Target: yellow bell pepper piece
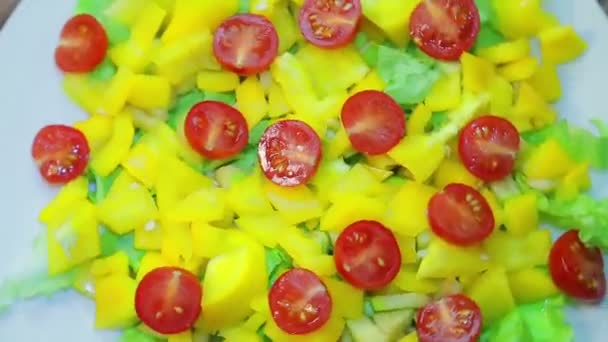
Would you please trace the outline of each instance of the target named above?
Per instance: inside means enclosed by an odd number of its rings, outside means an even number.
[[[297,21],[291,13],[287,1],[269,0],[256,0],[259,1],[274,2],[274,6],[271,14],[267,16],[274,25],[277,31],[279,38],[279,48],[278,50],[279,54],[289,50],[298,40],[304,40],[297,26]]]
[[[555,180],[564,176],[575,167],[574,163],[566,151],[557,140],[551,138],[532,151],[525,162],[524,167],[524,172],[528,177],[529,179],[538,180]]]
[[[449,159],[445,159],[434,174],[434,184],[436,188],[443,189],[447,185],[453,183],[459,183],[468,185],[475,188],[480,185],[481,181],[468,171],[461,162]]]
[[[581,56],[587,50],[587,44],[577,33],[572,26],[559,26],[544,30],[537,35],[540,42],[541,52],[544,60],[556,64],[560,64],[569,62]]]
[[[249,128],[254,127],[268,112],[268,103],[266,99],[265,92],[256,76],[250,76],[236,88],[236,92],[237,106],[243,114],[247,122]]]
[[[481,275],[475,280],[466,293],[480,306],[483,318],[483,324],[487,326],[501,318],[515,308],[515,302],[513,295],[509,286],[509,282],[504,268],[492,268]]]
[[[225,214],[226,198],[225,190],[218,188],[209,188],[207,189],[201,189],[194,192],[175,204],[172,208],[165,212],[165,216],[168,220],[176,222],[210,222],[222,220]]]
[[[337,129],[337,130],[334,136],[326,145],[326,149],[323,154],[329,159],[335,159],[339,157],[348,153],[352,148],[349,138],[348,134],[345,129],[341,124]]]
[[[112,134],[113,122],[113,118],[111,117],[100,115],[93,115],[85,120],[74,123],[74,127],[82,132],[85,136],[93,154],[97,152],[110,137]]]
[[[416,238],[399,234],[396,234],[396,238],[398,243],[401,254],[401,260],[402,264],[414,264],[417,262],[416,245]]]
[[[322,230],[340,232],[352,223],[362,220],[371,220],[382,221],[386,209],[385,204],[377,199],[356,195],[350,195],[336,200],[335,203],[324,212],[319,224]]]
[[[488,189],[481,189],[481,193],[484,197],[488,203],[491,209],[494,216],[495,224],[495,230],[505,223],[505,215],[503,207],[500,203],[495,193]]]
[[[416,107],[412,113],[407,123],[406,127],[408,135],[420,135],[425,134],[427,126],[432,116],[432,112],[426,104],[420,102]]]
[[[311,271],[319,276],[332,276],[338,273],[337,272],[335,262],[333,256],[329,255],[312,255],[295,261],[297,266],[303,268],[307,269]]]
[[[510,288],[517,303],[521,304],[539,301],[559,294],[560,290],[556,287],[547,271],[536,268],[528,268],[508,274]]]
[[[310,333],[298,335],[288,334],[277,326],[273,319],[269,319],[265,327],[265,332],[267,336],[271,338],[273,342],[321,342],[338,341],[345,327],[345,323],[344,319],[334,314],[332,314],[327,322],[318,329]]]
[[[513,107],[514,93],[513,85],[502,77],[497,75],[491,82],[489,86],[490,98],[490,112],[491,114],[503,117],[508,117],[511,113]]]
[[[474,93],[484,92],[490,85],[495,75],[495,69],[492,63],[484,59],[465,52],[460,59],[462,66],[462,82],[464,90]]]
[[[227,0],[219,3],[214,0],[176,0],[173,16],[161,38],[162,43],[169,43],[206,29],[213,32],[221,22],[238,11],[239,7],[239,0]]]
[[[162,44],[158,49],[152,58],[156,73],[166,78],[174,85],[179,84],[192,77],[206,66],[204,62],[205,58],[211,58],[212,52],[212,36],[209,30],[202,30],[169,43]],[[185,1],[193,1],[191,0],[182,0]]]
[[[100,258],[93,261],[91,265],[90,272],[94,278],[98,278],[113,275],[122,275],[129,276],[129,260],[127,254],[123,251],[119,251],[112,255],[104,258]]]
[[[495,64],[504,64],[517,61],[526,57],[530,56],[531,51],[530,40],[524,38],[514,40],[505,42],[489,47],[479,49],[477,53],[481,57]]]
[[[96,310],[95,327],[99,329],[113,329],[124,328],[133,325],[137,320],[137,316],[134,305],[135,298],[136,284],[135,280],[126,275],[117,274],[108,276],[95,280],[95,300]]]
[[[539,64],[536,58],[532,57],[526,57],[509,63],[498,68],[498,73],[507,80],[512,82],[525,80],[533,76],[539,68]]]
[[[189,261],[192,259],[193,255],[192,230],[191,232],[190,224],[175,222],[167,220],[163,220],[162,223],[164,228],[162,231],[161,254],[170,262],[177,265],[181,261]]]
[[[238,326],[225,329],[221,330],[219,335],[223,337],[225,342],[257,342],[262,341],[256,332],[257,331],[248,328],[243,325],[238,325]]]
[[[396,162],[386,154],[381,155],[367,156],[366,157],[366,162],[371,166],[375,168],[381,169],[388,170],[392,169],[398,165],[398,163]]]
[[[133,86],[130,94],[129,95],[128,102],[137,107],[144,109],[165,109],[169,107],[172,94],[171,86],[167,79],[158,76],[148,75],[137,75],[135,77]]]
[[[101,105],[101,108],[98,114],[109,115],[111,116],[120,114],[127,102],[128,97],[131,92],[135,79],[135,74],[129,69],[124,67],[120,67],[112,79],[109,84],[103,95],[103,101]]]
[[[158,162],[159,162],[157,154],[145,143],[140,143],[132,147],[125,159],[121,163],[122,167],[138,181],[144,184],[148,188],[153,188],[156,183],[158,175]]]
[[[264,181],[263,187],[267,197],[272,205],[285,220],[291,224],[295,224],[307,221],[312,219],[321,217],[323,212],[320,201],[316,197],[314,193],[306,186],[300,186],[291,188],[278,186],[268,181]]]
[[[451,245],[439,238],[433,238],[429,244],[426,256],[423,257],[417,273],[417,278],[421,279],[432,278],[451,278],[461,276],[474,275],[489,268],[489,258],[480,247],[475,246],[471,247],[462,247]]]
[[[193,255],[200,258],[213,258],[225,252],[229,249],[225,240],[226,234],[226,230],[212,226],[208,223],[204,222],[196,222],[191,225],[193,251]]]
[[[276,213],[272,213],[270,214],[261,215],[241,216],[235,220],[236,225],[243,231],[253,237],[261,243],[268,247],[275,248],[283,233],[292,227],[286,222]]]
[[[158,252],[148,252],[141,258],[140,266],[137,272],[136,279],[138,283],[144,276],[151,271],[157,268],[171,266],[171,263]]]
[[[203,325],[208,331],[225,328],[242,320],[249,316],[252,311],[249,304],[255,296],[265,292],[267,283],[266,274],[259,269],[265,269],[265,256],[263,247],[252,245],[211,259],[207,266],[203,282],[203,287],[205,291],[202,302],[206,314],[201,316]]]
[[[322,251],[321,246],[318,242],[307,236],[297,228],[291,227],[284,231],[280,240],[279,241],[280,246],[292,257],[297,265],[300,262],[306,262],[306,259],[312,256],[319,256],[323,254]]]
[[[233,91],[239,86],[240,82],[238,75],[234,73],[226,71],[213,71],[205,70],[200,72],[197,76],[197,86],[201,91],[222,92]]]
[[[234,182],[233,186],[228,189],[226,197],[226,204],[229,209],[235,212],[238,216],[251,215],[260,215],[272,213],[273,209],[269,201],[265,198],[265,194],[262,185],[262,177],[257,171],[250,175]]]
[[[543,62],[532,77],[526,81],[549,102],[557,101],[562,96],[562,90],[558,72],[556,66],[548,62]]]
[[[351,95],[367,90],[373,90],[382,91],[386,88],[386,84],[380,76],[375,70],[371,70],[368,74],[353,87],[349,92]]]
[[[364,295],[364,291],[354,287],[347,283],[333,278],[324,277],[322,280],[328,290],[331,297],[333,306],[332,315],[336,315],[343,318],[350,319],[358,319],[363,315]]]
[[[537,266],[542,266],[547,264],[549,253],[552,246],[552,242],[551,235],[549,230],[535,230],[523,237],[516,237],[509,233],[497,230],[487,239],[483,243],[492,261],[503,267],[508,271],[512,271]]]
[[[365,164],[361,164],[361,166],[367,170],[375,179],[381,182],[382,182],[387,179],[394,174],[394,172],[389,170],[378,168]],[[380,191],[384,193],[384,189]]]
[[[48,271],[50,275],[59,274],[96,257],[101,253],[101,249],[98,228],[94,206],[85,199],[81,199],[72,203],[69,212],[66,213],[61,221],[53,222],[47,226],[47,242],[48,264]]]
[[[246,322],[244,323],[244,327],[256,331],[262,326],[265,324],[268,319],[268,315],[264,315],[257,312],[256,312],[248,318]]]
[[[124,112],[114,119],[112,135],[106,144],[98,150],[97,154],[93,155],[90,162],[90,166],[99,176],[107,176],[116,168],[128,153],[132,143],[134,134],[134,129],[132,119],[130,113]]]
[[[419,341],[416,331],[412,332],[400,339],[398,342],[419,342]]]
[[[539,221],[537,205],[537,196],[533,193],[528,193],[515,196],[508,199],[504,202],[504,207],[505,223],[508,232],[516,236],[524,236],[538,228]]]
[[[102,108],[104,90],[107,88],[107,82],[99,82],[91,80],[88,75],[78,74],[66,74],[62,82],[63,89],[70,99],[74,101],[79,106],[91,115],[104,114]]]
[[[81,177],[69,182],[60,189],[58,194],[42,209],[38,217],[39,221],[47,225],[54,226],[62,224],[72,211],[72,207],[74,203],[81,203],[81,200],[85,200],[87,197],[89,189],[89,183],[86,177]]]
[[[409,40],[409,36],[402,33],[407,32],[411,14],[421,0],[388,1],[368,0],[361,0],[364,16],[384,31],[393,42],[399,46],[405,46]]]
[[[199,173],[183,162],[174,156],[164,156],[159,162],[159,173],[156,186],[157,200],[158,207],[162,211],[169,210],[178,202],[182,200],[189,195],[200,189],[207,189],[213,186],[213,181],[207,177]]]
[[[392,284],[401,290],[406,292],[410,292],[426,294],[430,294],[435,293],[440,289],[440,285],[439,281],[430,279],[419,279],[417,276],[417,270],[411,266],[406,266],[408,267],[403,267],[394,280]]]
[[[580,192],[589,190],[591,186],[591,180],[589,172],[589,163],[584,163],[577,166],[570,171],[561,181],[558,185],[556,191],[556,197],[565,200],[571,200],[577,197]]]
[[[277,118],[282,116],[290,112],[290,109],[282,89],[277,83],[273,81],[269,89],[268,98],[268,106],[269,104],[268,113],[270,118]]]
[[[530,122],[534,128],[541,128],[548,124],[555,122],[556,118],[556,113],[546,102],[542,95],[537,92],[531,85],[526,82],[520,82],[519,93],[512,112],[514,119],[522,119]],[[516,127],[518,122],[515,120]]]
[[[366,196],[372,196],[381,194],[384,190],[383,184],[367,169],[361,164],[356,164],[339,180],[333,186],[329,193],[329,199],[331,202],[335,202],[341,198],[356,194]]]
[[[125,25],[129,26],[133,25],[137,18],[139,13],[142,11],[146,2],[145,0],[136,0],[132,1],[126,0],[117,0],[112,3],[104,10],[104,14],[113,19]]]
[[[460,67],[454,67],[447,71],[433,86],[424,101],[426,105],[431,112],[437,112],[449,110],[456,108],[461,103],[462,87],[461,72]]]
[[[292,110],[297,113],[306,113],[318,99],[314,89],[312,80],[309,72],[307,72],[302,62],[292,54],[286,52],[276,58],[271,67],[271,71],[273,78],[282,89],[287,103]]]
[[[413,135],[411,136],[406,136],[400,143],[387,153],[390,157],[408,170],[413,175],[413,179],[417,182],[422,183],[429,179],[437,169],[445,158],[445,147],[443,144],[434,142],[425,135]]]
[[[492,3],[494,6],[498,19],[499,29],[502,34],[509,38],[513,39],[532,36],[537,33],[540,28],[540,23],[538,19],[544,11],[543,11],[540,0],[515,0],[511,1],[497,0],[493,0]]]
[[[420,233],[430,228],[427,216],[427,209],[428,203],[431,198],[438,190],[428,185],[415,182],[409,181],[405,183],[388,204],[387,217],[386,219],[391,229],[408,237],[415,237]]]

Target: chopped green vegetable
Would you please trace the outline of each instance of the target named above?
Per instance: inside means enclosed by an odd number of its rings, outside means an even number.
[[[107,58],[91,72],[89,76],[95,80],[104,81],[110,80],[115,74],[117,70],[116,66],[113,63],[109,58]]]
[[[498,17],[495,9],[492,3],[492,0],[475,0],[480,14],[481,26],[476,43],[473,50],[476,51],[477,49],[489,47],[506,41],[505,37],[499,32]]]
[[[360,32],[355,39],[355,44],[359,51],[363,59],[367,64],[371,66],[376,67],[378,63],[378,53],[380,45],[370,40],[364,32]]]
[[[132,327],[124,331],[120,337],[119,342],[156,342],[161,340],[153,336],[147,334],[140,329],[136,327]]]
[[[257,125],[250,129],[249,134],[249,144],[253,145],[257,145],[259,142],[266,129],[268,128],[270,124],[270,120],[266,119],[265,120],[261,120]]]
[[[141,260],[146,252],[136,249],[134,246],[134,234],[130,233],[122,236],[116,234],[105,228],[101,228],[100,233],[100,237],[102,256],[109,256],[119,251],[123,251],[128,255],[129,263],[134,272],[137,272],[140,266]]]
[[[204,95],[204,100],[209,101],[216,101],[223,102],[227,104],[232,105],[236,104],[236,97],[234,93],[233,92],[227,93],[205,92]]]
[[[101,202],[107,195],[114,181],[120,173],[122,169],[118,168],[109,175],[105,177],[100,176],[96,174],[91,170],[88,171],[87,176],[89,180],[89,190],[88,197],[91,202],[95,204]]]
[[[176,130],[178,126],[182,123],[184,117],[188,112],[195,104],[204,100],[205,96],[200,90],[195,89],[178,97],[176,102],[174,106],[170,109],[169,114],[168,122],[169,126]]]
[[[266,267],[269,277],[268,286],[269,288],[273,285],[276,280],[284,271],[289,269],[293,267],[292,259],[288,254],[279,248],[275,248],[271,249],[266,249]]]
[[[110,45],[118,44],[129,39],[130,35],[129,28],[121,23],[109,17],[104,12],[113,1],[111,0],[79,0],[76,6],[75,14],[87,13],[96,17],[104,27],[106,31]]]
[[[506,41],[506,40],[502,34],[494,28],[487,26],[482,26],[478,35],[476,43],[472,51],[476,51],[479,49],[490,47],[502,43]]]
[[[239,0],[239,8],[238,12],[241,13],[248,13],[250,10],[250,4],[251,0]]]
[[[258,152],[257,146],[249,145],[237,156],[236,161],[232,164],[247,174],[250,174],[258,164],[258,157],[257,150]]]
[[[436,112],[432,114],[431,119],[428,124],[426,128],[427,132],[431,132],[439,130],[441,128],[446,125],[449,120],[449,118],[447,114],[447,112]]]
[[[379,296],[375,296],[371,297],[371,303],[375,312],[391,311],[396,310],[402,309],[419,308],[425,305],[430,302],[430,298],[426,295],[414,293],[403,293],[399,294],[387,295]]]

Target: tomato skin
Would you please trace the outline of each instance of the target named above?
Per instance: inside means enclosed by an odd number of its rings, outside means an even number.
[[[579,300],[593,302],[600,302],[606,295],[606,276],[604,270],[604,264],[601,252],[598,248],[592,248],[585,246],[580,239],[576,230],[570,230],[555,241],[549,256],[549,266],[552,278],[556,286],[568,295]]]
[[[362,8],[360,0],[345,0],[339,5],[337,1],[331,0],[305,0],[299,13],[298,22],[301,32],[307,41],[318,47],[332,49],[343,47],[347,45],[353,41],[357,32],[360,21],[362,17]]]
[[[383,154],[389,151],[398,144],[405,135],[406,131],[406,127],[405,114],[402,108],[388,95],[382,92],[374,90],[367,90],[355,94],[348,99],[343,106],[341,114],[341,119],[352,145],[357,151],[370,155],[378,155]]]
[[[482,319],[480,307],[471,299],[461,294],[457,294],[444,297],[434,302],[428,304],[418,311],[416,324],[418,339],[422,342],[472,342],[477,341],[481,333]],[[444,316],[446,313],[449,317]]]
[[[308,270],[300,268],[295,268],[285,273],[279,277],[270,289],[268,299],[271,312],[273,319],[279,328],[290,334],[299,335],[310,333],[319,329],[329,320],[333,306],[332,299],[327,288],[320,278],[315,274]]]
[[[480,14],[474,0],[431,0],[420,2],[413,12],[410,19],[410,36],[420,49],[433,58],[450,61],[459,59],[463,52],[470,50],[475,43],[480,30]]]
[[[201,313],[202,288],[198,279],[195,275],[184,269],[176,267],[160,267],[151,271],[144,276],[137,287],[135,299],[135,307],[138,317],[149,327],[162,334],[176,334],[191,329]]]
[[[191,147],[205,157],[211,159],[223,159],[233,157],[242,151],[248,143],[249,135],[247,123],[242,113],[233,107],[222,102],[214,101],[203,101],[192,107],[186,118],[184,128],[185,135]]]
[[[515,165],[516,155],[520,148],[520,136],[515,126],[507,120],[496,116],[487,115],[478,118],[472,121],[465,126],[461,132],[459,139],[459,155],[461,160],[469,172],[481,179],[485,181],[497,181],[502,179],[509,175],[513,170]]]
[[[379,222],[373,221],[359,221],[350,225],[341,233],[336,241],[334,249],[334,258],[337,269],[342,278],[354,286],[366,290],[379,290],[388,285],[398,274],[401,268],[401,254],[399,246],[393,233]]]
[[[320,163],[322,156],[321,140],[315,131],[305,122],[297,120],[282,120],[268,127],[260,140],[258,147],[258,155],[261,168],[267,179],[280,186],[292,187],[305,184],[315,175]]]
[[[219,63],[225,68],[243,76],[253,75],[265,71],[272,64],[278,53],[279,41],[278,34],[272,22],[260,15],[246,13],[244,14],[238,14],[227,19],[218,27],[214,34],[213,47],[214,56]]]
[[[63,184],[75,179],[84,173],[88,163],[90,152],[90,148],[86,138],[83,133],[73,127],[62,125],[50,125],[41,129],[34,138],[31,154],[39,167],[40,174],[48,182],[52,184]]]
[[[495,219],[490,205],[481,193],[475,189],[465,184],[452,183],[448,185],[440,192],[434,195],[429,202],[428,209],[428,216],[430,225],[434,233],[443,239],[450,243],[462,246],[466,246],[478,243],[484,240],[493,232],[495,224]]]
[[[105,58],[109,44],[108,38],[104,28],[95,17],[88,14],[80,14],[73,17],[66,22],[61,32],[61,39],[55,51],[55,60],[57,65],[62,72],[82,73],[91,71],[97,67]]]

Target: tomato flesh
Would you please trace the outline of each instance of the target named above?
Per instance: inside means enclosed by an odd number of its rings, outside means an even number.
[[[378,155],[383,154],[389,151],[398,144],[405,135],[406,129],[405,113],[401,107],[388,95],[382,92],[373,90],[369,90],[356,93],[348,99],[343,106],[341,114],[341,119],[352,145],[357,151],[371,155]]]
[[[481,332],[482,320],[481,312],[479,306],[471,299],[461,294],[457,294],[444,297],[434,302],[428,304],[418,311],[416,324],[418,339],[422,342],[473,342],[477,340]]]
[[[332,310],[332,300],[328,290],[320,278],[312,272],[306,269],[296,268],[285,273],[278,278],[271,288],[268,297],[269,305],[273,319],[278,327],[289,334],[307,334],[319,329],[328,321]]]
[[[277,32],[272,22],[260,15],[252,14],[238,14],[227,19],[218,27],[214,35],[213,48],[214,55],[219,63],[225,68],[241,75],[251,75],[259,73],[267,69],[276,57],[278,52],[279,40]]]
[[[151,271],[144,276],[137,287],[135,299],[135,307],[138,317],[149,327],[162,334],[176,334],[190,329],[196,321],[201,313],[202,286],[196,276],[187,270],[175,267],[160,267]]]
[[[47,182],[55,184],[63,184],[75,179],[84,173],[88,163],[90,150],[87,140],[83,133],[76,129],[69,126],[61,125],[50,125],[41,129],[35,137],[32,147],[32,156],[39,168],[40,173]]]
[[[223,159],[233,157],[242,151],[247,144],[249,137],[248,129],[246,121],[243,115],[233,107],[221,102],[213,101],[204,101],[193,106],[186,117],[184,129],[185,135],[190,145],[194,149],[202,155],[210,159]]]
[[[321,141],[316,132],[308,125],[302,121],[294,120],[284,120],[276,123],[267,128],[259,142],[258,149],[258,155],[261,168],[267,178],[274,183],[281,186],[291,187],[307,183],[315,174],[317,170],[322,156]]]
[[[316,46],[323,48],[337,48],[345,46],[354,40],[362,15],[362,8],[360,0],[305,0],[299,15],[299,24],[300,30],[307,41]]]
[[[562,235],[554,244],[550,253],[549,262],[549,266],[552,278],[557,287],[570,296],[585,301],[597,302],[602,300],[606,294],[606,278],[601,251],[597,248],[586,247],[580,239],[576,230],[570,230]]]
[[[463,246],[470,245],[481,242],[489,236],[494,229],[495,223],[493,212],[487,201],[481,193],[468,185],[453,183],[448,185],[440,192],[434,195],[429,202],[428,209],[428,219],[433,232],[443,239],[451,243]]]
[[[92,71],[104,60],[109,46],[108,38],[105,30],[96,18],[88,14],[81,14],[73,17],[67,21],[62,30],[59,43],[55,51],[55,60],[58,67],[64,72],[81,73]]]
[[[497,181],[503,179],[511,173],[514,167],[517,154],[520,148],[520,136],[515,126],[507,120],[494,116],[487,115],[478,118],[472,121],[463,128],[459,138],[459,152],[460,158],[465,166],[472,174],[485,181]]]
[[[458,60],[462,53],[472,48],[478,36],[480,28],[480,15],[474,0],[425,0],[420,2],[413,12],[410,19],[410,36],[422,51],[434,58],[442,60]]]
[[[359,221],[350,225],[341,233],[336,241],[334,251],[334,258],[337,269],[342,278],[354,286],[366,290],[378,290],[388,285],[397,275],[401,267],[401,255],[399,246],[393,233],[379,222],[373,221]]]

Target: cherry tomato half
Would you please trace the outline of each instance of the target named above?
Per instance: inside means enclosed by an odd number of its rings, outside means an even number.
[[[284,120],[276,123],[267,128],[259,143],[258,149],[258,153],[260,165],[266,177],[275,184],[288,187],[295,186],[307,183],[314,175],[318,168],[322,155],[320,138],[314,130],[304,122],[296,120]]]
[[[184,128],[185,135],[190,145],[198,152],[202,155],[210,159],[223,159],[235,156],[243,150],[247,144],[249,137],[248,129],[246,121],[243,115],[233,107],[221,102],[213,101],[203,101],[192,107],[186,118]]]
[[[88,14],[81,14],[73,17],[67,21],[62,30],[60,40],[55,52],[55,60],[58,67],[65,72],[82,73],[91,71],[103,61],[106,55],[109,43],[106,32],[102,25],[92,16]]]
[[[474,244],[482,241],[488,237],[493,231],[495,224],[495,220],[492,210],[487,201],[479,191],[467,185],[461,184],[453,183],[448,185],[440,192],[434,195],[429,202],[428,209],[428,214],[429,222],[433,232],[445,240],[454,244],[464,246]]]
[[[499,117],[487,115],[477,118],[465,126],[461,132],[459,140],[459,152],[460,158],[465,166],[472,174],[485,181],[495,181],[500,180],[509,175],[514,168],[516,157],[520,147],[520,136],[515,126],[507,120]]]
[[[277,56],[279,40],[277,32],[274,26],[269,20],[262,16],[254,14],[238,14],[225,20],[217,29],[214,35],[213,50],[217,61],[225,68],[241,75],[251,75],[259,73],[267,69]]]
[[[582,300],[595,302],[602,300],[606,294],[606,276],[604,270],[604,264],[600,250],[597,248],[586,247],[580,239],[576,230],[570,230],[557,239],[554,244],[550,253],[549,262],[549,266],[552,278],[557,287],[570,296]]]
[[[378,290],[388,285],[397,275],[401,267],[401,255],[399,246],[393,233],[379,222],[373,221],[359,221],[350,225],[341,233],[336,241],[334,251],[334,258],[337,269],[342,278],[354,286],[366,290]]]
[[[201,312],[202,288],[199,281],[195,275],[188,271],[177,267],[160,267],[151,271],[144,276],[137,287],[135,299],[135,307],[138,317],[149,327],[162,334],[176,334],[190,329],[198,318]]]
[[[463,295],[457,294],[441,298],[437,301],[428,304],[419,310],[416,323],[417,333],[420,342],[473,342],[477,340],[481,332],[482,320],[482,316],[479,306],[471,299]]]
[[[342,122],[348,134],[351,143],[357,151],[371,155],[376,155],[383,154],[389,151],[400,142],[405,135],[406,129],[405,113],[401,107],[388,95],[382,92],[373,90],[367,90],[355,94],[348,99],[343,106],[341,116]]]
[[[458,60],[463,52],[467,51],[475,44],[480,28],[480,15],[474,0],[423,0],[414,10],[410,19],[410,35],[415,43],[427,54],[434,58],[444,60]]]
[[[278,327],[289,334],[306,334],[319,329],[328,321],[332,310],[332,300],[327,288],[319,277],[311,271],[304,269],[297,268],[289,271],[280,276],[273,285],[270,290],[268,299],[271,312],[273,318]]]
[[[51,125],[43,128],[36,134],[32,147],[32,156],[39,167],[40,174],[47,182],[55,184],[63,184],[75,179],[84,173],[89,159],[90,149],[86,137],[78,130],[69,126],[61,125]]]
[[[337,48],[345,46],[354,40],[362,15],[362,8],[360,0],[305,0],[299,15],[299,27],[306,40],[312,44],[322,48]]]

